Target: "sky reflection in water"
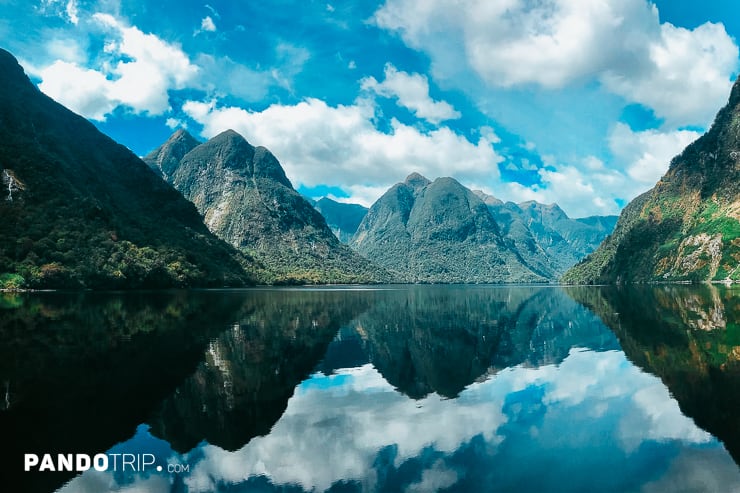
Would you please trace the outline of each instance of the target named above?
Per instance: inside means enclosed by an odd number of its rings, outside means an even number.
[[[160,464],[186,464],[189,470],[178,474],[165,472],[83,472],[58,490],[64,492],[138,491],[138,492],[285,491],[740,492],[740,470],[727,451],[736,453],[737,433],[727,409],[732,409],[737,377],[737,293],[713,288],[650,288],[650,291],[571,290],[557,288],[411,287],[391,291],[329,292],[289,290],[232,293],[200,300],[204,308],[219,300],[218,320],[229,321],[229,329],[202,331],[208,308],[191,328],[186,308],[205,295],[178,296],[161,302],[169,318],[163,327],[183,327],[178,339],[165,339],[160,349],[152,346],[161,331],[149,315],[158,312],[140,300],[124,310],[153,329],[126,341],[130,351],[152,348],[152,354],[130,364],[145,364],[158,354],[172,353],[167,340],[182,340],[184,355],[200,347],[202,357],[194,371],[186,365],[140,405],[149,417],[132,436],[104,452],[155,453]],[[15,408],[37,401],[31,379],[16,385]],[[95,320],[98,305],[80,299],[68,313]],[[87,384],[97,394],[112,391],[107,381],[92,374]],[[68,354],[78,338],[75,318],[65,318],[71,336]],[[117,344],[103,346],[100,354],[118,354]],[[729,445],[694,424],[697,418]],[[49,312],[34,308],[28,312],[38,324],[38,315]],[[720,320],[716,328],[691,321]],[[98,313],[112,314],[110,299]],[[688,418],[681,410],[707,410]],[[191,335],[200,334],[191,349]]]
[[[658,378],[635,367],[620,350],[596,351],[575,345],[559,364],[547,364],[537,367],[524,363],[485,374],[451,399],[433,392],[415,401],[393,387],[371,363],[336,370],[327,375],[319,371],[298,384],[286,410],[268,435],[256,437],[234,452],[203,442],[190,452],[179,455],[141,426],[135,437],[109,451],[156,451],[171,463],[189,464],[190,471],[179,475],[153,474],[147,477],[88,472],[77,478],[60,491],[98,491],[104,489],[201,492],[216,491],[514,491],[521,492],[564,491],[715,491],[740,491],[740,473],[720,442],[681,413],[677,402]],[[347,346],[347,329],[342,340],[336,339],[331,346]]]

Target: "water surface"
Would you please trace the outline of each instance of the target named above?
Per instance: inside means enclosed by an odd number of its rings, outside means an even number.
[[[737,287],[685,286],[584,288],[476,286],[401,286],[384,288],[275,289],[108,294],[40,293],[0,297],[0,376],[5,391],[0,413],[10,481],[34,491],[141,491],[148,492],[272,491],[651,492],[669,491],[740,492],[740,401],[740,299]],[[162,470],[23,473],[23,453],[153,454]]]

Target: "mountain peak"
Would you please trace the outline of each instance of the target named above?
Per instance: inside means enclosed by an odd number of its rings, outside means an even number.
[[[425,187],[431,183],[431,181],[417,172],[413,172],[405,178],[404,184],[416,189]]]
[[[473,193],[479,198],[487,205],[489,206],[496,205],[500,205],[504,202],[493,196],[486,193],[481,190],[473,190]]]
[[[246,143],[252,147],[246,139],[240,134],[232,129],[228,129],[224,131],[209,139],[209,142],[218,143],[232,142],[241,144],[242,143]]]
[[[144,157],[143,159],[153,170],[159,174],[167,181],[176,170],[182,157],[200,144],[202,144],[184,129],[178,129],[169,137],[167,141]]]
[[[9,52],[0,48],[0,67],[2,67],[1,74],[3,74],[2,79],[8,80],[11,79],[17,79],[24,82],[28,80],[26,75],[23,69],[20,65],[15,57]]]
[[[740,104],[740,75],[734,83],[731,92],[729,99],[729,106],[733,107]]]
[[[597,283],[663,281],[738,281],[737,260],[740,256],[740,232],[737,209],[740,195],[740,167],[736,150],[740,147],[740,136],[737,131],[740,114],[740,78],[733,86],[728,102],[717,114],[710,130],[690,144],[672,160],[669,169],[653,188],[634,199],[624,208],[614,231],[595,253],[566,273],[562,280],[573,283]]]
[[[187,130],[183,128],[179,128],[168,138],[167,142],[171,142],[183,140],[183,139],[188,140],[196,140]]]

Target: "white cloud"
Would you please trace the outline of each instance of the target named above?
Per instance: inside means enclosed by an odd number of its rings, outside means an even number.
[[[147,34],[135,27],[128,27],[108,14],[96,14],[92,17],[102,24],[112,29],[115,35],[120,36],[120,42],[118,46],[118,54],[131,60],[119,60],[112,69],[113,76],[117,77],[112,86],[112,95],[124,104],[131,107],[138,112],[147,112],[151,114],[161,114],[169,108],[167,90],[172,89],[181,89],[197,75],[198,69],[189,59],[180,47],[166,42],[152,34]]]
[[[721,24],[705,23],[692,31],[669,24],[662,24],[660,38],[653,41],[648,48],[650,62],[649,69],[633,74],[609,71],[602,76],[605,86],[615,93],[653,109],[657,115],[667,119],[666,124],[671,127],[692,124],[708,126],[719,107],[726,101],[732,85],[729,77],[738,68],[738,47],[728,35]]]
[[[425,119],[432,123],[438,124],[442,121],[461,118],[461,114],[448,103],[443,101],[435,101],[430,97],[428,80],[426,76],[399,71],[391,64],[386,64],[384,72],[385,80],[379,83],[374,77],[367,77],[361,81],[361,87],[365,90],[371,91],[381,96],[391,98],[397,98],[398,105],[407,108],[420,118]]]
[[[105,115],[113,110],[119,104],[110,97],[110,89],[111,83],[101,72],[82,68],[76,64],[62,61],[58,61],[38,72],[42,80],[38,87],[44,93],[68,107],[73,111],[86,117],[96,120],[105,120]]]
[[[54,37],[45,43],[45,51],[49,58],[56,60],[79,64],[85,64],[87,61],[87,56],[84,49],[80,44],[78,40],[72,38]]]
[[[204,31],[211,32],[215,32],[217,29],[213,20],[210,16],[207,16],[201,20],[201,30]]]
[[[662,132],[657,130],[648,130],[636,132],[623,123],[617,123],[614,128],[609,138],[609,147],[616,158],[623,166],[630,178],[635,181],[633,187],[639,190],[636,194],[634,190],[630,195],[635,196],[642,191],[653,186],[666,172],[673,157],[679,154],[683,149],[700,136],[697,132],[687,130]]]
[[[439,0],[389,0],[374,14],[374,20],[380,27],[399,33],[408,46],[429,52],[435,77],[443,78],[464,77],[470,68],[490,86],[503,87],[537,85],[547,88],[557,88],[602,80],[604,87],[629,100],[650,106],[657,115],[676,125],[705,125],[727,96],[731,76],[738,65],[737,47],[722,26],[708,23],[691,30],[660,24],[657,8],[645,0],[544,0],[536,2],[517,0],[490,2],[484,0],[456,3]],[[687,105],[677,105],[674,101],[687,99]]]
[[[440,491],[454,485],[459,480],[458,473],[451,469],[447,468],[442,460],[438,460],[431,468],[423,471],[421,481],[410,484],[406,491],[408,493],[422,493],[434,491]]]
[[[201,69],[196,85],[212,94],[220,96],[229,96],[241,98],[247,101],[258,101],[266,97],[271,87],[278,84],[273,72],[269,70],[255,70],[240,64],[227,57],[215,57],[211,55],[199,54],[195,60],[196,65]]]
[[[220,13],[212,6],[206,3],[205,8],[208,9],[215,18],[220,18]]]
[[[654,130],[634,131],[624,123],[616,123],[608,139],[608,144],[614,158],[609,168],[598,158],[590,156],[574,164],[564,164],[549,159],[546,167],[539,170],[541,184],[528,187],[515,183],[506,184],[504,191],[498,191],[500,197],[511,197],[514,201],[535,200],[546,203],[557,202],[570,216],[577,217],[595,214],[617,214],[620,209],[616,199],[629,201],[654,186],[667,170],[672,159],[701,134],[688,130],[666,131]]]
[[[338,186],[347,191],[357,193],[357,198],[368,206],[390,186],[415,170],[429,177],[452,176],[462,181],[495,180],[498,176],[498,164],[502,159],[492,147],[499,140],[491,129],[484,129],[475,144],[445,127],[426,132],[393,120],[390,133],[383,133],[374,126],[375,108],[369,101],[359,100],[352,105],[329,106],[321,100],[309,99],[295,105],[273,105],[260,112],[252,112],[236,107],[218,107],[213,103],[189,101],[183,105],[183,112],[204,126],[203,136],[210,137],[230,128],[240,133],[253,144],[266,146],[277,156],[294,185],[312,186],[326,184]]]
[[[168,43],[152,34],[147,34],[135,27],[129,27],[109,14],[95,14],[92,18],[97,25],[107,30],[110,39],[106,39],[104,52],[109,58],[96,69],[84,68],[77,63],[71,63],[58,60],[45,68],[39,70],[42,81],[39,87],[43,92],[86,117],[103,121],[106,115],[118,106],[128,107],[136,113],[147,113],[153,115],[161,115],[169,109],[169,90],[183,88],[197,76],[198,70],[179,47]]]
[[[594,161],[588,158],[578,165],[580,166],[561,164],[550,165],[538,171],[540,183],[529,186],[514,182],[505,183],[494,189],[483,190],[503,200],[518,202],[534,200],[545,204],[556,203],[571,217],[583,217],[596,214],[603,215],[619,214],[620,209],[616,199],[629,200],[633,196],[626,196],[629,192],[629,179],[619,171],[605,168],[593,171]]]
[[[181,120],[176,118],[170,117],[171,118],[167,118],[166,123],[165,121],[166,126],[173,130],[177,128],[182,128],[186,129],[187,127],[187,123]]]

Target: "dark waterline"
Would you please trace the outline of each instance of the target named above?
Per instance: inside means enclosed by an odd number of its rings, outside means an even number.
[[[0,406],[6,457],[11,457],[8,483],[36,491],[106,491],[135,485],[143,491],[618,491],[727,491],[740,487],[739,454],[740,305],[737,288],[720,286],[673,286],[577,288],[546,286],[355,286],[214,291],[124,293],[36,293],[0,295],[0,375],[5,397]],[[23,453],[152,453],[163,466],[182,465],[190,469],[179,474],[151,471],[23,473]]]

